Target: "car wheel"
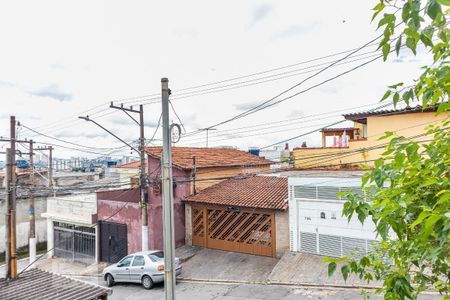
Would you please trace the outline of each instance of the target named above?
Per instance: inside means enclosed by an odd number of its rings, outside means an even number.
[[[154,285],[153,281],[150,276],[145,275],[145,276],[142,277],[142,286],[146,289],[152,289]]]
[[[106,283],[108,287],[112,287],[114,284],[115,283],[114,280],[113,276],[111,274],[107,274],[106,277]]]

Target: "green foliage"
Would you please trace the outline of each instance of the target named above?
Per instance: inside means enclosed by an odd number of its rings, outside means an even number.
[[[440,125],[429,128],[427,135],[433,139],[427,143],[421,143],[397,136],[392,132],[387,132],[379,139],[388,141],[382,157],[375,161],[374,169],[362,177],[362,187],[365,192],[365,196],[350,192],[344,193],[347,198],[342,212],[349,220],[356,216],[361,223],[369,220],[375,223],[377,235],[381,241],[374,246],[375,250],[362,258],[346,257],[336,259],[328,258],[324,260],[328,264],[328,272],[330,276],[339,268],[345,281],[351,273],[368,282],[375,280],[380,281],[383,287],[377,291],[387,299],[416,299],[420,293],[427,289],[438,291],[443,295],[443,299],[450,299],[450,159],[450,122],[448,117]],[[449,115],[450,75],[449,49],[450,33],[446,19],[450,9],[450,0],[379,0],[375,7],[372,20],[378,19],[378,30],[384,31],[379,46],[385,61],[391,55],[398,55],[403,51],[409,51],[414,55],[423,49],[431,55],[432,63],[422,68],[422,73],[408,86],[402,82],[389,86],[380,101],[390,100],[396,105],[401,102],[411,105],[416,102],[424,107],[438,105],[438,113]]]
[[[375,223],[377,233],[381,240],[373,252],[359,259],[351,258],[328,259],[328,273],[332,275],[340,263],[342,276],[346,279],[352,272],[368,282],[374,280],[381,281],[383,286],[380,292],[384,294],[385,299],[416,299],[419,294],[426,289],[433,289],[445,295],[450,294],[450,284],[448,276],[450,272],[450,156],[450,120],[446,119],[440,126],[430,127],[427,133],[433,137],[433,141],[424,144],[401,137],[391,138],[381,159],[377,161],[377,166],[371,173],[367,173],[363,179],[363,188],[369,201],[363,196],[346,191],[348,201],[344,204],[343,215],[352,218],[355,214],[362,223],[369,219]],[[392,133],[387,133],[385,138],[392,137]]]
[[[417,101],[425,107],[439,104],[445,106],[440,111],[448,110],[448,101],[450,93],[450,79],[449,52],[450,30],[447,23],[449,0],[430,0],[426,1],[414,0],[393,1],[389,0],[381,0],[374,8],[373,20],[375,19],[384,11],[383,17],[378,20],[378,29],[383,31],[383,37],[379,45],[385,61],[393,53],[390,48],[394,47],[397,57],[405,46],[415,55],[419,46],[423,46],[432,55],[433,65],[424,67],[422,73],[413,86],[396,85],[389,87],[388,93],[383,96],[382,101],[390,99],[396,104],[403,100],[408,105],[413,101]],[[401,2],[403,6],[399,7],[397,2]],[[401,14],[401,22],[397,16]]]

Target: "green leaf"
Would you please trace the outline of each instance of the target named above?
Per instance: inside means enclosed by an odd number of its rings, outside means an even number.
[[[390,131],[386,131],[383,136],[382,135],[379,139],[378,137],[378,140],[383,140],[388,138],[389,137],[393,136],[394,134],[394,132]]]
[[[406,40],[406,45],[416,56],[416,42],[414,38],[408,37]]]
[[[442,14],[441,7],[438,1],[436,0],[430,0],[428,3],[427,12],[428,16],[434,20],[438,17],[438,15]]]
[[[447,194],[442,195],[436,203],[436,205],[440,205],[441,204],[449,201],[450,199],[450,193],[445,193]]]
[[[445,6],[450,6],[450,0],[439,0],[439,3]]]
[[[434,178],[429,178],[429,179],[424,182],[426,183],[424,183],[419,187],[426,187],[437,183],[437,180]]]
[[[421,32],[420,39],[425,46],[433,47],[433,43],[431,39],[427,36],[422,33]]]
[[[394,107],[398,102],[400,97],[398,92],[396,92],[393,97],[393,101]]]
[[[375,11],[372,17],[371,21],[373,21],[376,17],[385,7],[384,3],[382,2],[378,3],[372,10],[374,10]]]
[[[383,59],[385,62],[390,51],[390,45],[391,44],[387,43],[383,45],[382,50],[383,55]]]
[[[350,266],[348,265],[343,265],[341,268],[341,272],[345,281],[347,280],[350,272]]]
[[[337,264],[334,262],[332,262],[328,264],[328,276],[331,277],[334,273],[337,267]]]
[[[398,57],[400,50],[402,42],[402,37],[401,34],[397,40],[395,47],[395,50]]]
[[[421,235],[423,239],[427,239],[431,233],[433,229],[435,223],[440,219],[441,219],[441,216],[437,215],[432,215],[426,219],[424,226],[424,229]]]
[[[430,216],[430,212],[428,211],[423,211],[419,214],[418,218],[409,226],[412,228],[416,227],[416,226],[422,222],[423,222],[423,220],[429,216]]]
[[[402,19],[404,23],[406,23],[410,15],[411,7],[410,3],[408,2],[407,1],[403,7],[402,12]]]
[[[387,99],[390,95],[391,94],[391,90],[388,90],[388,92],[387,90],[380,101],[383,101]]]

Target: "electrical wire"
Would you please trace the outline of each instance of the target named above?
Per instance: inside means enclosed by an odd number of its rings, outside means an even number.
[[[353,49],[321,57],[277,68],[238,77],[201,85],[202,86],[206,86],[215,85],[219,83],[229,82],[238,79],[246,78],[267,73],[278,70],[289,68],[294,66],[316,61],[346,53],[355,50]],[[175,97],[174,100],[188,98],[187,95],[198,96],[200,92],[215,90],[218,92],[224,91],[223,88],[231,85],[226,85],[217,87],[178,94],[179,91],[185,91],[200,87],[199,86],[181,89],[174,92]],[[136,103],[146,101],[144,104],[153,104],[159,102],[159,93],[128,98],[116,99],[115,101],[125,101],[124,103],[131,102],[125,100],[131,100]],[[41,130],[45,128],[48,129],[68,122],[72,123],[77,120],[68,120],[65,118],[58,121],[54,122],[37,129]],[[322,65],[324,64],[318,64],[306,68],[294,70],[278,74],[272,75],[270,76],[272,77],[290,73]],[[110,102],[106,102],[102,104],[81,112],[74,116],[78,116],[101,107]],[[107,110],[106,108],[91,114],[93,116]],[[374,51],[356,55],[353,57],[356,57],[372,53]],[[246,82],[252,82],[250,81],[234,83],[232,85],[241,85]],[[252,80],[254,81],[270,77],[265,77]],[[275,80],[283,79],[281,78],[276,78]],[[299,74],[295,74],[294,76],[301,75]],[[200,93],[204,95],[208,93]],[[107,113],[101,116],[110,114]],[[263,81],[265,82],[271,82],[270,81]]]

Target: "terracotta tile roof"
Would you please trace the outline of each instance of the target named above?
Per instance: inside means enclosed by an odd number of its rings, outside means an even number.
[[[333,132],[348,131],[359,130],[359,128],[353,127],[344,127],[342,128],[323,128],[319,131],[322,132]]]
[[[348,120],[356,120],[369,117],[369,116],[386,115],[393,115],[413,113],[428,112],[436,112],[438,107],[438,105],[432,106],[426,107],[428,108],[423,109],[421,105],[417,105],[416,107],[408,107],[396,109],[388,109],[372,111],[358,112],[354,113],[344,114],[343,117]]]
[[[196,156],[196,168],[208,167],[231,166],[245,166],[268,165],[273,164],[274,162],[247,152],[234,149],[216,148],[179,147],[172,147],[172,164],[183,169],[193,169],[193,156]],[[149,156],[160,159],[162,150],[162,147],[147,147],[146,150]]]
[[[140,166],[140,161],[135,161],[127,163],[126,163],[119,165],[115,166],[115,168],[139,168]]]
[[[19,299],[23,300],[46,299],[105,299],[110,294],[112,294],[112,290],[98,285],[89,283],[44,271],[39,269],[31,269],[26,271],[15,280],[9,281],[9,282],[4,279],[0,279],[0,283],[1,299],[8,300]]]
[[[287,201],[288,197],[288,181],[286,177],[268,176],[255,176],[242,179],[230,179],[222,181],[199,192],[198,194],[185,197],[184,201],[194,203],[201,203],[215,205],[221,205],[239,207],[278,210],[286,210],[288,205]]]

